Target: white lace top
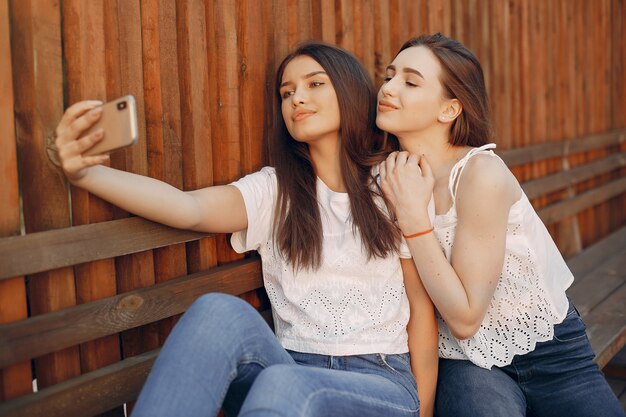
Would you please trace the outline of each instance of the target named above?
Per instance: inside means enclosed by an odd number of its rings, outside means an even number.
[[[245,202],[248,219],[248,230],[232,234],[231,243],[237,253],[256,249],[261,256],[265,288],[271,302],[276,335],[285,348],[296,351],[329,355],[349,355],[375,353],[398,354],[408,352],[406,328],[409,316],[409,306],[403,283],[403,275],[398,254],[383,259],[377,258],[368,260],[360,239],[353,234],[348,195],[332,191],[318,178],[317,189],[324,239],[321,267],[315,271],[301,270],[294,274],[292,267],[276,250],[272,235],[272,223],[277,195],[277,181],[274,168],[266,167],[233,183],[241,192]],[[411,257],[405,242],[401,249],[401,257]]]
[[[459,340],[454,338],[439,314],[439,357],[469,360],[478,366],[489,369],[494,365],[500,367],[511,363],[514,355],[524,354],[534,350],[536,343],[553,339],[553,324],[558,324],[565,318],[569,304],[565,292],[573,280],[573,276],[544,225],[534,210],[526,195],[522,191],[522,196],[511,208],[508,220],[504,266],[493,297],[478,332],[471,339]],[[495,148],[495,143],[473,149],[452,168],[449,181],[449,189],[452,196],[453,204],[448,213],[435,216],[434,229],[447,258],[451,261],[451,253],[457,221],[457,215],[454,201],[460,176],[465,165],[472,156],[480,153],[496,156],[490,149]]]

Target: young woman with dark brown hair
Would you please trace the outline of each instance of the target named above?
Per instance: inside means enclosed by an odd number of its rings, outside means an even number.
[[[381,166],[381,185],[395,211],[423,283],[438,311],[440,367],[435,411],[439,417],[486,416],[624,416],[623,411],[596,364],[580,316],[564,292],[574,279],[557,248],[514,176],[492,150],[489,110],[482,70],[476,57],[463,45],[439,34],[411,39],[405,43],[387,70],[387,77],[379,92],[377,126],[396,136],[404,151],[392,154]],[[426,213],[430,197],[434,197],[437,214],[433,222]]]
[[[384,140],[375,127],[375,90],[364,68],[347,51],[322,43],[308,43],[299,47],[282,62],[277,74],[277,125],[271,138],[271,166],[230,184],[183,192],[160,181],[102,166],[107,156],[83,157],[83,153],[102,138],[103,132],[80,137],[99,117],[97,102],[81,102],[69,108],[57,129],[59,154],[65,173],[71,182],[130,212],[175,227],[210,232],[233,232],[231,243],[236,251],[258,250],[262,258],[264,283],[273,308],[275,336],[257,312],[241,299],[221,294],[207,294],[196,301],[178,322],[155,363],[134,410],[133,416],[215,416],[222,406],[229,416],[411,416],[432,415],[437,368],[437,339],[434,309],[420,281],[371,171],[385,156]],[[418,381],[421,410],[413,372]],[[409,345],[413,356],[409,361]]]

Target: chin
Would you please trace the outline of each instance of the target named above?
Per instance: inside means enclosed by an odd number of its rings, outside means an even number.
[[[377,115],[376,120],[376,126],[381,129],[387,131],[387,123],[385,123],[385,117],[381,116],[382,115]]]

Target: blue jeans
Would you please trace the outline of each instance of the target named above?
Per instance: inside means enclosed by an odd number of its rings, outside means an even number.
[[[585,326],[574,306],[570,304],[569,312],[563,322],[554,326],[554,338],[550,341],[537,344],[535,350],[524,355],[515,356],[511,364],[501,368],[495,367],[489,370],[477,366],[468,361],[441,359],[440,364],[436,403],[436,412],[438,417],[490,416],[521,417],[525,416],[546,417],[580,417],[599,416],[606,417],[626,415],[598,367],[593,361],[594,355],[585,332]]]
[[[419,406],[416,386],[410,367],[408,354],[396,355],[373,354],[338,357],[285,351],[257,311],[241,299],[223,294],[212,293],[201,297],[188,309],[170,335],[156,361],[134,408],[133,417],[150,416],[216,416],[221,406],[228,416],[353,416],[358,417],[403,416],[419,416]]]

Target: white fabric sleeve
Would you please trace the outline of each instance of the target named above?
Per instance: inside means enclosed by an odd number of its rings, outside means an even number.
[[[241,193],[245,203],[248,225],[247,229],[232,234],[231,239],[231,244],[233,248],[237,253],[241,253],[252,250],[258,250],[259,247],[271,239],[273,220],[273,216],[277,193],[277,181],[274,168],[270,167],[266,167],[257,172],[247,175],[239,180],[232,183]]]

